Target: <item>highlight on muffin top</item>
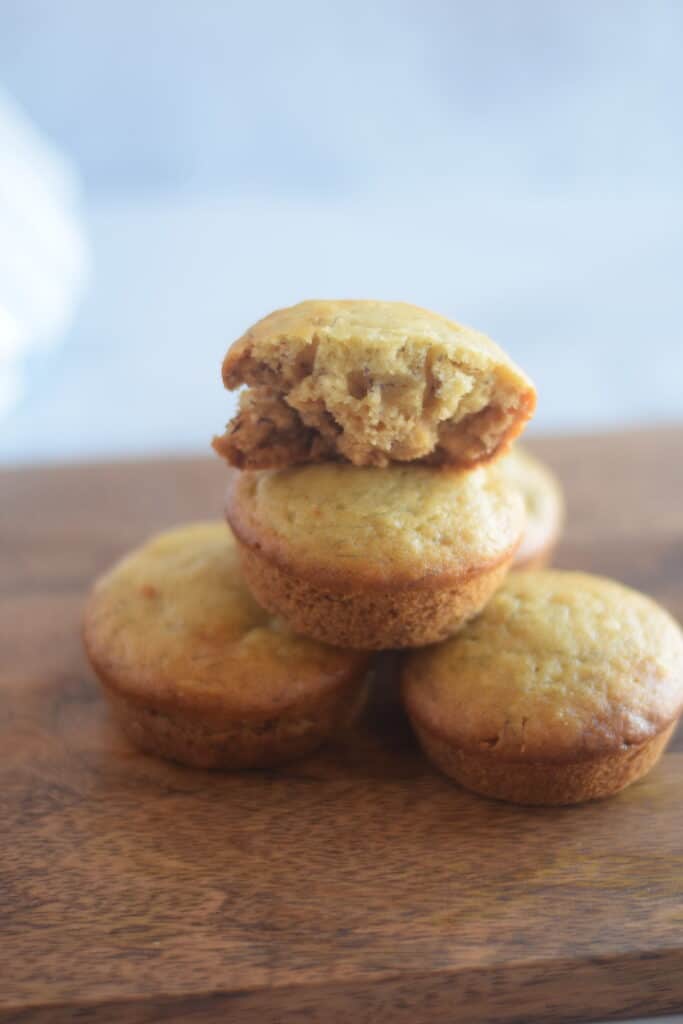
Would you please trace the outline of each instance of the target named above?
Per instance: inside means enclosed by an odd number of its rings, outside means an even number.
[[[356,587],[371,586],[433,585],[437,579],[461,580],[512,557],[524,530],[524,501],[497,466],[481,467],[468,472],[409,465],[393,465],[380,472],[370,468],[328,463],[273,471],[256,471],[232,475],[227,494],[227,518],[238,539],[295,572],[324,579],[328,589],[343,578]]]
[[[502,760],[541,763],[569,763],[644,743],[678,718],[683,708],[683,637],[676,621],[652,599],[613,580],[580,572],[545,570],[510,574],[479,617],[442,645],[412,654],[404,667],[404,696],[425,726],[450,735],[464,749],[491,753]]]
[[[319,688],[323,679],[330,685],[365,668],[363,655],[320,645],[294,633],[260,607],[243,581],[235,539],[223,521],[190,523],[158,534],[130,553],[96,582],[84,613],[84,640],[91,662],[110,687],[133,697],[153,697],[158,704],[181,704],[196,712],[200,706],[215,713],[228,709],[245,719],[274,710]]]
[[[214,438],[213,448],[236,468],[275,468],[307,462],[344,461],[359,466],[384,466],[397,462],[418,462],[433,465],[473,466],[498,456],[522,430],[535,409],[536,393],[533,384],[502,350],[486,336],[429,311],[405,303],[368,300],[311,300],[274,312],[258,322],[230,347],[223,363],[223,382],[230,391],[243,386],[238,412],[222,436]]]

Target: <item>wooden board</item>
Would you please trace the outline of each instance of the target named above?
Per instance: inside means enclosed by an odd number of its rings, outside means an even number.
[[[211,458],[7,471],[0,478],[0,1022],[278,1022],[531,1022],[631,1016],[683,1009],[683,745],[679,736],[652,775],[611,801],[570,809],[520,809],[471,796],[435,773],[420,755],[394,699],[391,658],[387,660],[368,715],[350,741],[280,773],[215,776],[168,765],[135,753],[113,729],[81,652],[78,619],[90,579],[127,548],[161,526],[220,513],[226,470]],[[568,490],[569,516],[559,564],[607,573],[650,592],[683,619],[683,427],[625,435],[540,440],[532,446],[557,468]]]

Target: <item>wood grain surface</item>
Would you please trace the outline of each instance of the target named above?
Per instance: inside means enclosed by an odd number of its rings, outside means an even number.
[[[219,776],[172,766],[136,753],[114,730],[80,648],[79,619],[87,585],[111,561],[151,532],[182,520],[220,514],[226,470],[212,458],[6,471],[0,475],[0,1022],[63,1022],[304,1022],[520,1022],[598,1019],[683,1010],[683,746],[679,736],[652,775],[610,801],[567,809],[523,809],[478,799],[437,775],[421,757],[394,697],[394,657],[383,655],[368,716],[345,742],[281,773]],[[621,435],[539,440],[531,446],[555,467],[568,489],[568,521],[557,563],[614,576],[653,594],[683,620],[683,427]]]

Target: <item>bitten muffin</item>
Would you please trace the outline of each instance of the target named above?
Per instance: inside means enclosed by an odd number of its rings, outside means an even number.
[[[515,446],[510,453],[500,460],[500,467],[512,485],[518,488],[524,500],[526,511],[526,525],[521,543],[516,552],[513,569],[535,569],[544,567],[550,560],[559,536],[564,515],[564,502],[560,484],[550,470],[540,461],[519,446]]]
[[[243,576],[259,602],[272,612],[283,616],[295,630],[321,641],[358,649],[379,649],[417,646],[445,638],[481,609],[506,574],[522,534],[524,519],[523,499],[493,466],[468,472],[413,466],[390,466],[383,470],[330,463],[273,471],[255,471],[234,475],[228,490],[227,517],[239,543]]]
[[[257,323],[229,349],[223,364],[223,381],[229,390],[245,385],[238,413],[223,436],[214,439],[214,448],[237,468],[275,468],[305,462],[344,460],[358,466],[385,466],[396,461],[471,466],[494,458],[518,435],[535,409],[536,395],[532,383],[496,344],[480,333],[404,302],[350,301],[308,301],[274,312]]]
[[[325,646],[297,636],[259,607],[240,578],[235,542],[224,522],[187,525],[159,535],[121,561],[95,585],[86,608],[83,640],[89,657],[125,733],[142,750],[190,765],[208,768],[243,768],[276,764],[309,752],[348,723],[363,700],[366,656]]]
[[[683,642],[680,629],[670,615],[647,597],[609,580],[580,573],[537,571],[511,574],[479,617],[446,643],[409,655],[403,664],[403,701],[425,752],[442,771],[476,793],[524,804],[570,804],[614,794],[646,773],[655,764],[670,737],[683,705]]]

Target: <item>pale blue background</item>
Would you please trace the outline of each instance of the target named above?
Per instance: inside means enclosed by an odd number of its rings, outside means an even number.
[[[673,419],[682,415],[683,346],[681,342],[683,239],[683,136],[681,132],[683,4],[624,0],[443,2],[231,3],[202,0],[3,0],[0,4],[0,81],[81,168],[85,186],[84,211],[95,263],[91,285],[64,346],[32,364],[26,399],[0,426],[0,460],[53,459],[166,450],[202,450],[228,417],[231,399],[221,389],[218,366],[227,343],[257,317],[277,306],[311,296],[404,297],[491,332],[534,375],[542,393],[536,428],[558,430]]]

